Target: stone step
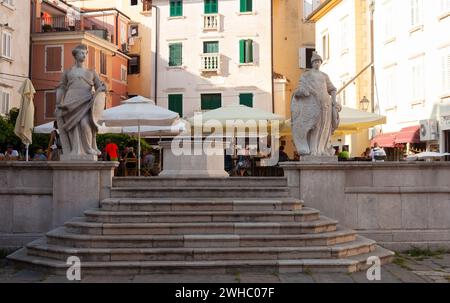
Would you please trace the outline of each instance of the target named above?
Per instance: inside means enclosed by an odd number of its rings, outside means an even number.
[[[271,260],[294,259],[307,259],[312,258],[316,259],[343,258],[365,253],[369,253],[375,249],[375,241],[362,237],[358,237],[355,241],[332,246],[296,247],[221,247],[213,248],[209,247],[203,248],[93,248],[73,248],[48,244],[42,239],[33,242],[27,245],[28,253],[30,255],[62,260],[66,260],[71,256],[78,256],[82,262],[97,261],[215,261],[238,260],[242,259],[251,260]]]
[[[189,248],[212,247],[264,247],[269,246],[282,247],[298,247],[321,246],[327,246],[350,242],[356,240],[356,232],[348,229],[340,229],[335,231],[312,234],[258,234],[254,235],[212,234],[160,235],[112,235],[76,234],[68,232],[65,228],[62,227],[47,233],[47,243],[54,245],[82,248],[144,248],[183,247]]]
[[[301,210],[285,211],[169,211],[165,212],[161,211],[157,212],[135,211],[107,211],[100,209],[85,210],[84,214],[88,222],[109,223],[168,223],[185,222],[189,223],[212,222],[298,222],[313,221],[319,219],[319,211],[311,208],[302,208]]]
[[[378,246],[376,246],[374,251],[369,253],[343,259],[306,259],[294,260],[290,259],[274,260],[245,260],[205,261],[117,261],[95,262],[82,262],[81,275],[125,275],[150,274],[165,274],[169,273],[176,274],[192,273],[197,274],[222,274],[254,272],[277,273],[295,273],[307,271],[320,272],[354,272],[362,268],[367,267],[366,261],[369,256],[376,256],[380,258],[382,264],[392,261],[393,253]],[[44,271],[54,274],[65,275],[69,266],[65,261],[35,256],[27,255],[27,249],[23,248],[8,256],[8,259],[17,263],[26,265],[27,267]]]
[[[164,177],[113,177],[113,187],[193,187],[287,187],[287,177],[230,177],[226,178],[200,177],[176,177],[178,178]]]
[[[205,198],[184,198],[172,199],[168,198],[140,199],[118,198],[111,198],[101,201],[101,209],[107,211],[150,211],[154,212],[159,211],[245,211],[256,210],[260,211],[293,210],[300,210],[303,205],[303,201],[297,199],[289,198],[279,199],[275,198],[269,199],[249,199],[227,198],[215,198],[211,199]]]
[[[123,187],[111,187],[111,198],[190,198],[194,197],[215,198],[236,198],[240,199],[247,198],[253,198],[251,199],[262,198],[266,199],[269,198],[289,198],[290,192],[288,187],[224,187],[219,187],[206,186],[202,187]]]

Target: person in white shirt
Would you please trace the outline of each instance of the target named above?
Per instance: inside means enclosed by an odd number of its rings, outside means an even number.
[[[8,160],[18,160],[19,156],[19,154],[17,150],[14,150],[14,148],[10,143],[9,145],[8,143],[7,148],[5,155],[5,159]]]
[[[373,162],[384,162],[386,157],[386,153],[382,147],[379,147],[378,143],[375,143],[370,153],[370,156]]]

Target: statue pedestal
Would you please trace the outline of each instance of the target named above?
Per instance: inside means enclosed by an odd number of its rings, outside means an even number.
[[[60,159],[61,157],[61,161],[83,161],[81,162],[88,161],[98,161],[98,156],[94,155],[74,155],[66,154],[68,155],[62,154],[61,153]]]
[[[337,163],[338,161],[338,157],[336,156],[319,156],[303,155],[305,156],[300,156],[300,162],[313,163]]]
[[[170,177],[177,177],[181,176],[188,177],[230,177],[224,168],[224,154],[217,154],[207,155],[202,148],[200,153],[198,149],[195,155],[194,147],[200,148],[205,142],[201,140],[193,140],[187,139],[182,142],[191,146],[185,147],[186,153],[179,154],[172,150],[172,141],[162,141],[160,144],[163,149],[163,169],[159,175],[159,176]],[[225,149],[225,143],[220,142],[222,151]]]

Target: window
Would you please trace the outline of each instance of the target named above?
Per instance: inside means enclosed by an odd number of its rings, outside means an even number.
[[[253,0],[240,0],[240,12],[252,12],[252,4]]]
[[[424,62],[424,56],[419,56],[421,57],[416,58],[411,61],[411,69],[410,69],[412,89],[411,92],[411,100],[414,104],[414,102],[422,102],[425,97],[425,85]]]
[[[183,1],[181,0],[170,0],[170,15],[171,17],[176,16],[182,16],[183,14]]]
[[[411,27],[416,27],[420,25],[422,25],[423,11],[423,4],[422,0],[410,0],[411,8]]]
[[[207,14],[214,14],[218,13],[218,0],[204,0],[204,13]]]
[[[389,1],[383,4],[383,12],[382,16],[384,23],[383,21],[384,31],[384,38],[385,42],[391,39],[395,36],[394,31],[394,12],[392,0]]]
[[[347,52],[349,49],[349,33],[350,35],[349,26],[349,20],[348,16],[347,16],[342,19],[341,19],[340,23],[341,49],[341,53]]]
[[[169,110],[173,111],[178,113],[180,117],[183,117],[183,95],[181,94],[172,94],[168,95],[168,106]]]
[[[240,105],[244,105],[249,107],[253,107],[253,93],[240,93],[239,96],[239,101]]]
[[[240,40],[239,44],[240,52],[240,63],[242,64],[249,63],[253,63],[253,40],[249,39],[244,39],[246,40]]]
[[[120,80],[123,82],[127,82],[127,67],[123,65],[121,65],[121,76]]]
[[[56,92],[54,91],[45,91],[44,94],[44,118],[47,119],[51,119],[55,117],[56,99]]]
[[[169,44],[169,66],[181,66],[182,64],[182,43],[172,43],[174,44]]]
[[[130,36],[133,37],[138,37],[139,35],[139,28],[138,24],[134,24],[130,25]]]
[[[322,56],[324,61],[328,60],[329,58],[330,50],[329,35],[330,34],[326,33],[322,35]]]
[[[135,6],[138,5],[138,0],[130,0],[130,4],[131,6]]]
[[[8,58],[11,59],[12,51],[12,34],[9,32],[3,32],[2,35],[1,49],[1,53],[2,57]]]
[[[303,16],[305,20],[311,13],[317,9],[320,4],[321,1],[319,0],[303,0]]]
[[[384,96],[387,108],[391,108],[397,105],[397,101],[396,100],[397,96],[396,85],[396,71],[397,67],[398,66],[394,65],[389,67],[384,70]]]
[[[62,72],[63,70],[63,46],[46,46],[45,51],[45,71],[48,72]]]
[[[315,50],[314,48],[306,47],[303,47],[299,48],[299,67],[305,69],[310,69],[312,68],[312,64],[311,61],[312,55]]]
[[[140,56],[134,55],[131,56],[131,58],[128,63],[128,74],[139,74],[140,72]]]
[[[143,11],[146,12],[151,11],[152,7],[152,0],[143,0]]]
[[[216,109],[221,107],[221,94],[201,94],[201,110],[211,110]]]
[[[446,12],[450,11],[450,0],[441,0],[441,11],[445,13]]]
[[[450,47],[447,47],[444,51],[441,57],[442,75],[442,82],[441,80],[442,85],[442,89],[443,93],[449,93],[450,91]]]
[[[208,41],[203,43],[203,53],[219,53],[219,42],[217,41]]]
[[[0,102],[1,100],[0,107],[0,114],[5,114],[5,115],[9,113],[10,97],[10,92],[6,90],[0,90]]]
[[[100,52],[100,74],[107,75],[107,54],[105,52],[101,51]]]
[[[14,0],[5,0],[1,3],[3,4],[7,4],[5,5],[9,6],[13,7],[14,5]]]

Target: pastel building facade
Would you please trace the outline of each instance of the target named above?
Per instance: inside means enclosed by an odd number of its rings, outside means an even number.
[[[20,106],[20,96],[18,92],[21,85],[29,73],[29,66],[30,44],[29,38],[30,34],[30,1],[18,0],[6,0],[0,2],[0,115],[7,114],[11,108]]]

